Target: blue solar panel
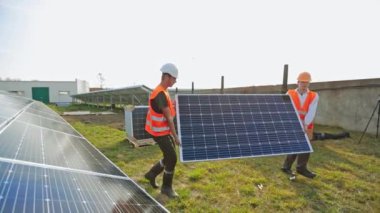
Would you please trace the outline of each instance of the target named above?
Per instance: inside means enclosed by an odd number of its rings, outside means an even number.
[[[152,138],[152,135],[151,135],[145,130],[146,118],[149,106],[135,106],[134,108],[130,110],[126,110],[126,123],[125,121],[126,129],[127,133],[131,136],[138,140],[148,139]],[[174,118],[175,129],[176,127],[176,118]]]
[[[0,92],[0,100],[5,102],[0,102],[0,212],[167,212],[167,210],[144,191],[82,136],[57,114],[41,103],[14,96],[9,96]]]
[[[152,137],[149,133],[145,131],[145,128],[146,118],[148,110],[148,106],[138,106],[132,111],[132,115],[133,133],[133,137],[134,137],[138,140],[152,138]]]
[[[14,164],[7,162],[0,162],[0,212],[94,212],[167,212],[161,205],[155,202],[135,184],[128,177],[117,177],[88,174],[81,172],[41,167],[33,165]]]
[[[121,171],[89,144],[84,138],[64,133],[65,132],[54,131],[25,123],[16,120],[6,129],[0,134],[0,157],[3,158],[18,160],[42,164],[85,170],[116,175],[124,175]]]
[[[202,95],[180,94],[176,96],[177,106],[177,125],[179,129],[178,133],[182,144],[180,147],[180,158],[182,162],[200,161],[224,159],[237,158],[282,155],[296,153],[312,152],[312,148],[308,139],[302,128],[299,118],[294,108],[292,101],[288,95]]]

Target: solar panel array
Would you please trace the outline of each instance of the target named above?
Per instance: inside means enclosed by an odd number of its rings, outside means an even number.
[[[0,212],[129,212],[168,212],[165,208],[152,198],[82,136],[57,114],[41,103],[8,94],[0,93],[0,126]]]
[[[202,161],[223,159],[266,156],[281,155],[299,153],[312,152],[312,148],[308,139],[302,128],[299,118],[295,110],[293,103],[288,95],[204,95],[180,94],[176,96],[177,108],[177,125],[179,128],[179,136],[182,144],[180,147],[180,158],[182,162]]]

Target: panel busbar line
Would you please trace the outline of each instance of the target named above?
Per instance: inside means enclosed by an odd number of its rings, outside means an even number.
[[[300,120],[295,110],[294,105],[288,95],[275,94],[271,95],[236,95],[234,94],[224,95],[176,94],[178,133],[181,141],[180,152],[180,161],[185,162],[203,161],[214,160],[281,155],[312,152],[312,148],[310,142],[302,128]]]

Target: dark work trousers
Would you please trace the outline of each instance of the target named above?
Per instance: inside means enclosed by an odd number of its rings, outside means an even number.
[[[173,137],[170,135],[164,135],[166,136],[153,137],[154,141],[156,141],[158,144],[163,154],[163,157],[162,162],[164,165],[164,172],[168,174],[173,174],[177,161],[177,157],[175,149],[175,145]]]
[[[292,164],[293,164],[297,157],[297,169],[302,169],[307,168],[307,164],[310,156],[310,153],[302,153],[300,154],[293,154],[287,155],[286,159],[285,159],[283,167],[287,169],[291,169]]]
[[[292,165],[296,159],[297,157],[297,169],[305,169],[307,168],[307,164],[310,156],[310,153],[303,153],[299,154],[293,154],[287,155],[283,165],[283,168],[287,169],[291,169]],[[313,129],[307,129],[307,133],[309,140],[311,140],[313,135]]]

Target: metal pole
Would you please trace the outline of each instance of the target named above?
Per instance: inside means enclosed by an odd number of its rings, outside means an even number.
[[[222,76],[221,79],[221,94],[224,94],[224,76]]]
[[[376,138],[378,138],[379,128],[380,114],[380,100],[379,98],[377,106],[378,108],[378,114],[377,125]]]
[[[112,93],[110,99],[111,104],[110,108],[112,112],[113,109],[113,98]]]
[[[103,95],[103,101],[102,106],[103,104],[103,109],[107,108],[106,107],[106,100],[104,96],[106,95]]]
[[[194,94],[194,82],[192,82],[192,94]]]
[[[282,89],[282,93],[285,94],[287,92],[288,88],[287,89],[288,75],[288,64],[285,64],[284,67],[283,80]]]

